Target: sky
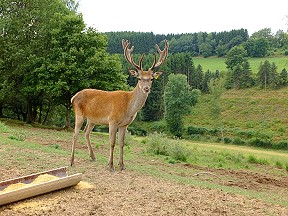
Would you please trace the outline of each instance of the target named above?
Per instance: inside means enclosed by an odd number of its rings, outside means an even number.
[[[233,29],[239,29],[243,28],[248,30],[249,35],[264,28],[271,28],[273,34],[280,29],[287,33],[288,25],[288,0],[242,0],[240,1],[230,0],[171,0],[81,0],[79,2],[79,12],[83,13],[83,18],[86,25],[96,28],[99,32],[122,31],[149,32],[156,34],[172,34],[203,32],[213,32],[230,31]]]

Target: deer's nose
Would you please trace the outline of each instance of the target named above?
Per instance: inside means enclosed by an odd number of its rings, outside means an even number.
[[[143,91],[147,93],[150,92],[150,88],[147,86],[143,88]]]

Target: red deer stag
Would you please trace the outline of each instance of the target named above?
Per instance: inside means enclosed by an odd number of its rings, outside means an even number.
[[[136,70],[129,69],[131,76],[138,78],[137,86],[133,90],[128,92],[124,91],[105,91],[93,89],[84,89],[74,95],[71,100],[75,114],[75,125],[72,149],[71,161],[71,167],[74,163],[74,153],[80,129],[85,119],[87,119],[87,123],[84,130],[88,148],[91,159],[95,161],[95,156],[91,146],[90,137],[90,133],[95,125],[109,125],[110,154],[109,161],[109,167],[112,172],[114,170],[113,163],[113,155],[116,137],[116,133],[118,128],[118,135],[120,151],[119,162],[120,169],[124,170],[123,156],[123,152],[125,133],[128,125],[132,123],[136,116],[138,111],[143,107],[150,91],[152,80],[162,74],[162,72],[154,72],[166,59],[168,54],[168,41],[165,39],[165,46],[162,51],[157,44],[156,46],[160,56],[157,62],[156,59],[156,53],[154,57],[154,63],[147,71],[143,70],[142,65],[144,54],[141,56],[138,66],[133,60],[131,54],[135,46],[129,48],[130,44],[128,41],[123,39],[122,43],[125,58]]]

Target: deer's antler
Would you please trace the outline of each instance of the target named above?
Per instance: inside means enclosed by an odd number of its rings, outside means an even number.
[[[156,53],[154,57],[154,62],[150,69],[148,70],[154,70],[158,68],[158,67],[162,65],[167,58],[168,54],[168,51],[169,45],[167,40],[165,40],[165,46],[163,50],[162,51],[156,43],[156,47],[160,56],[157,62],[156,61]]]
[[[131,54],[134,49],[134,47],[133,45],[130,49],[129,46],[130,44],[128,40],[124,40],[123,38],[122,43],[122,44],[124,52],[125,59],[133,66],[138,70],[142,70],[142,63],[144,56],[144,54],[142,54],[141,58],[140,58],[138,66],[135,62],[134,62]]]

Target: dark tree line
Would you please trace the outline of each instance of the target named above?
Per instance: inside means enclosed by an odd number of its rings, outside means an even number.
[[[134,32],[110,32],[104,33],[107,35],[108,43],[108,52],[113,53],[122,53],[122,48],[119,42],[124,38],[128,39],[133,44],[137,44],[137,47],[135,49],[135,53],[149,53],[154,52],[154,49],[150,49],[157,43],[161,43],[165,39],[169,40],[170,44],[169,52],[173,54],[185,52],[191,53],[193,56],[202,55],[206,57],[213,55],[217,55],[222,56],[231,48],[236,45],[238,45],[248,40],[249,36],[248,31],[244,29],[234,30],[227,32],[227,31],[216,33],[217,32],[210,33],[202,32],[196,33],[176,34],[160,35],[158,34],[154,35],[151,31],[150,33]]]
[[[205,57],[214,56],[222,57],[226,55],[231,48],[239,45],[243,45],[249,57],[263,57],[268,55],[276,49],[282,49],[283,53],[288,53],[288,34],[281,30],[277,31],[275,35],[272,33],[270,28],[266,28],[253,33],[249,38],[248,30],[244,29],[235,30],[220,32],[214,32],[210,33],[204,32],[180,34],[156,35],[151,32],[143,33],[145,32],[107,32],[108,48],[108,53],[122,53],[122,48],[120,42],[124,37],[133,43],[138,45],[135,48],[135,53],[152,53],[155,51],[154,47],[156,43],[159,44],[165,39],[169,40],[170,44],[169,52],[172,54],[183,53],[189,53],[193,56],[198,56],[200,55]]]

